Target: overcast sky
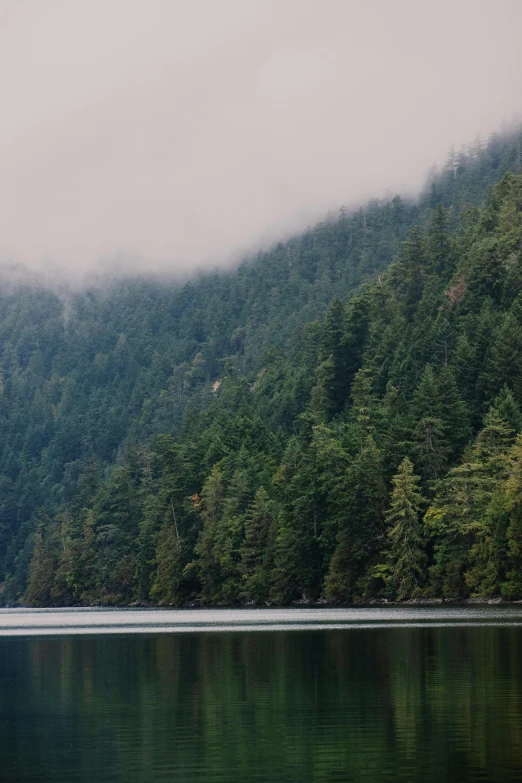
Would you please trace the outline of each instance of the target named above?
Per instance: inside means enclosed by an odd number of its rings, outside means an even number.
[[[142,267],[184,270],[228,261],[237,251],[277,237],[321,216],[326,209],[405,187],[418,187],[431,163],[443,160],[450,144],[471,143],[479,131],[485,136],[522,109],[522,0],[192,0],[0,0],[0,259],[50,266],[57,262],[81,271],[114,257],[140,256]]]

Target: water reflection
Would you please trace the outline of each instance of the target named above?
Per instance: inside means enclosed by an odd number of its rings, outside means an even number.
[[[0,640],[0,765],[2,781],[116,781],[237,782],[242,781],[521,781],[522,775],[522,629],[517,627],[403,628],[290,632],[7,638]]]
[[[224,609],[169,610],[161,609],[104,609],[94,608],[72,609],[0,609],[0,636],[57,634],[138,633],[224,631],[239,629],[265,631],[269,630],[340,629],[372,627],[417,626],[465,625],[469,626],[522,624],[522,606],[514,604],[510,605],[440,606],[401,606],[342,608]]]

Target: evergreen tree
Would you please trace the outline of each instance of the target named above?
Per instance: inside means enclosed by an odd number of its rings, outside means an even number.
[[[367,437],[362,449],[351,465],[346,480],[344,496],[345,502],[343,523],[338,536],[338,545],[332,557],[325,585],[325,595],[329,600],[348,601],[364,593],[371,579],[371,567],[373,558],[383,546],[384,536],[384,511],[386,491],[383,475],[382,455],[371,435]]]
[[[262,486],[256,493],[253,501],[245,516],[245,534],[241,549],[241,560],[240,569],[242,577],[241,595],[245,598],[256,603],[267,600],[269,595],[269,584],[270,572],[273,566],[274,525],[275,521],[269,495]]]
[[[321,525],[324,512],[324,501],[315,464],[315,452],[311,445],[313,432],[311,419],[306,415],[301,421],[301,430],[298,436],[290,441],[282,465],[275,478],[275,482],[280,494],[281,502],[274,553],[274,567],[271,574],[271,598],[277,603],[287,603],[292,600],[317,597],[322,589],[323,574],[320,547]]]
[[[506,384],[494,400],[490,409],[492,416],[505,422],[512,431],[517,434],[522,431],[522,413],[509,387]]]
[[[36,539],[32,558],[29,567],[29,575],[27,588],[24,597],[24,603],[30,606],[44,606],[52,604],[52,598],[57,551],[56,544],[52,539],[52,528],[46,529],[47,525],[42,520],[36,533]]]
[[[522,599],[522,435],[519,434],[509,453],[509,471],[504,487],[505,491],[504,506],[508,515],[508,522],[506,534],[507,542],[507,547],[505,569],[505,580],[502,585],[502,593],[505,598],[518,600]]]
[[[425,578],[426,558],[420,515],[424,500],[417,486],[421,478],[413,473],[413,463],[406,457],[401,464],[398,472],[393,479],[393,488],[390,499],[390,506],[384,515],[389,526],[388,537],[390,542],[386,560],[386,581],[392,589],[396,599],[401,600],[416,595],[422,586]]]
[[[435,207],[428,234],[428,250],[431,262],[431,269],[436,274],[444,273],[444,276],[449,276],[453,269],[453,248],[449,229],[450,225],[450,217],[449,210],[445,209],[440,203]]]
[[[457,384],[453,370],[449,365],[444,365],[440,371],[438,379],[438,393],[440,401],[440,416],[442,423],[445,441],[448,445],[448,460],[453,463],[462,453],[465,447],[471,441],[472,431],[468,407],[464,401]]]
[[[341,300],[335,299],[330,306],[327,313],[323,336],[321,351],[322,360],[316,371],[318,384],[314,391],[315,403],[317,409],[329,419],[343,408],[347,398],[349,390],[347,372],[345,350],[345,311]]]
[[[412,401],[412,411],[416,421],[412,432],[413,451],[421,476],[427,484],[436,480],[443,474],[447,465],[450,448],[443,419],[443,403],[439,381],[431,365],[427,364],[422,374]]]
[[[427,247],[426,238],[423,229],[419,226],[415,226],[410,232],[406,241],[401,244],[401,259],[402,285],[404,289],[406,312],[408,320],[412,318],[416,308],[422,297],[428,264],[427,257]]]
[[[170,605],[179,603],[180,599],[179,587],[183,579],[183,566],[181,545],[175,521],[168,509],[163,523],[158,533],[155,554],[156,569],[153,582],[150,591],[150,597],[159,603]]]
[[[479,434],[469,454],[470,460],[451,470],[441,484],[436,498],[426,515],[427,527],[434,541],[435,563],[431,570],[435,592],[441,591],[446,597],[461,598],[468,596],[470,588],[476,595],[491,590],[492,579],[497,587],[501,574],[496,572],[493,576],[490,567],[501,559],[495,556],[499,541],[498,513],[493,513],[492,503],[500,482],[505,480],[507,473],[507,453],[513,441],[513,430],[491,410],[485,418],[485,425]]]

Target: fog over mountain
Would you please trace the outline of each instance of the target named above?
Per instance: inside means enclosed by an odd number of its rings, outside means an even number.
[[[185,274],[194,268],[229,263],[237,254],[299,228],[333,208],[383,194],[388,189],[417,189],[432,162],[443,160],[449,146],[471,142],[478,131],[486,136],[520,110],[522,74],[522,3],[518,0],[468,0],[431,2],[372,0],[196,0],[91,0],[87,4],[65,0],[0,0],[0,91],[3,99],[0,132],[0,256],[3,267],[19,262],[46,270],[65,267],[76,275],[115,264],[130,270],[162,270]]]

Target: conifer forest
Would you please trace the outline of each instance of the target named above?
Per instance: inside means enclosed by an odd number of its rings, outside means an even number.
[[[450,155],[443,166],[433,169],[420,196],[410,199],[394,195],[353,210],[343,208],[314,227],[249,258],[232,270],[208,273],[184,283],[143,276],[77,289],[3,280],[0,295],[0,599],[5,606],[160,605],[275,605],[323,601],[342,604],[368,601],[522,599],[522,132],[509,130]]]

